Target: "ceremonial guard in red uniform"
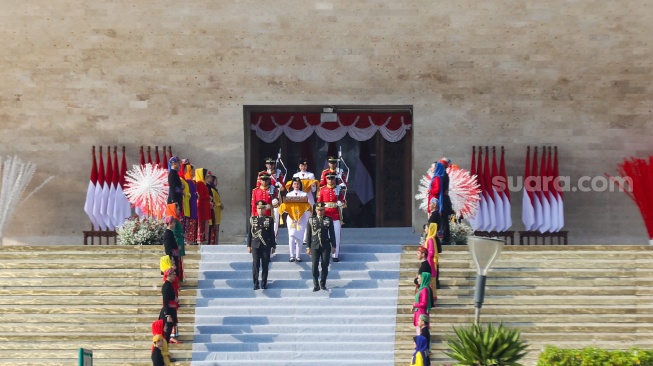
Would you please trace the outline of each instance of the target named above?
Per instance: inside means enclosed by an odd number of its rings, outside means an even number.
[[[327,184],[326,177],[329,173],[337,176],[336,183],[337,184],[347,185],[347,177],[345,172],[342,172],[338,178],[338,167],[337,169],[338,158],[330,156],[326,158],[328,163],[328,168],[322,171],[320,181],[320,187],[321,187]]]
[[[339,251],[341,235],[341,221],[342,209],[346,207],[345,193],[336,183],[336,176],[333,174],[327,174],[325,176],[327,184],[319,189],[317,197],[317,202],[324,202],[325,212],[324,214],[332,219],[335,235],[335,241],[336,247],[335,252],[333,255],[333,262],[339,262]]]
[[[270,176],[263,172],[258,178],[261,183],[261,185],[256,188],[252,189],[251,204],[251,215],[253,216],[257,215],[257,205],[256,205],[258,201],[264,201],[266,204],[266,209],[265,213],[267,216],[271,216],[272,210],[273,200],[275,200],[273,196],[276,192],[276,189],[271,189],[270,184]]]
[[[280,171],[279,173],[276,168],[276,163],[274,159],[270,157],[265,159],[265,163],[266,169],[258,172],[258,176],[265,174],[269,175],[271,182],[271,186],[274,186],[283,190],[284,189],[281,184],[277,185],[277,182],[283,182],[286,177],[278,175],[282,175]],[[256,186],[258,187],[260,184],[260,178],[258,178]]]
[[[258,177],[257,181],[256,186],[259,187],[261,183],[261,175],[268,175],[270,180],[269,186],[274,187],[275,191],[273,199],[273,214],[275,221],[275,226],[274,231],[276,236],[278,233],[278,227],[280,220],[278,210],[278,206],[280,203],[278,197],[280,197],[280,193],[286,190],[282,183],[285,179],[285,173],[282,173],[282,171],[276,169],[276,162],[274,158],[269,157],[265,159],[265,163],[266,169],[258,173]]]

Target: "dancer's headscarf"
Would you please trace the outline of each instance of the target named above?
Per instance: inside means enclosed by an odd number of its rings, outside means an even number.
[[[426,338],[426,337],[419,335],[421,336],[415,336],[414,339],[416,346],[414,354],[413,352],[412,364],[414,364],[416,360],[415,359],[418,352],[422,354],[422,360],[426,361],[426,356],[428,352],[428,342]]]
[[[426,272],[422,272],[421,275],[421,279],[420,286],[416,294],[415,298],[415,302],[418,303],[419,301],[419,297],[421,292],[423,288],[427,289],[428,293],[428,300],[426,311],[427,309],[427,313],[431,311],[430,310],[433,304],[433,299],[430,287],[431,277],[432,279],[431,273]]]

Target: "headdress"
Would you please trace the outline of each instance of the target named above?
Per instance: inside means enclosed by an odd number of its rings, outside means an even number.
[[[429,323],[429,315],[425,314],[421,314],[419,317],[419,320],[426,322],[424,323]]]
[[[175,269],[171,267],[169,268],[165,271],[164,272],[164,276],[167,278],[169,278],[170,275],[175,273]]]
[[[256,208],[267,208],[267,204],[264,200],[260,200],[256,202]]]
[[[171,217],[177,220],[179,220],[179,218],[177,214],[177,204],[175,203],[170,203],[172,204],[167,204],[166,209],[165,215],[167,220],[167,217]]]
[[[421,336],[414,336],[413,339],[416,345],[415,351],[413,354],[413,359],[412,363],[415,363],[415,359],[418,352],[422,354],[423,359],[425,359],[427,355],[428,351],[428,341],[426,337],[419,335]]]

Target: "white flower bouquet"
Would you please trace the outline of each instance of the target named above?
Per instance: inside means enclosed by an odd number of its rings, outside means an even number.
[[[119,245],[161,245],[163,242],[163,236],[166,229],[166,225],[162,220],[150,219],[146,218],[140,219],[136,216],[134,216],[127,220],[126,220],[124,224],[116,229],[118,242]]]
[[[451,241],[456,244],[467,244],[467,237],[474,234],[474,231],[471,226],[461,221],[461,223],[455,220],[450,223],[450,229]]]

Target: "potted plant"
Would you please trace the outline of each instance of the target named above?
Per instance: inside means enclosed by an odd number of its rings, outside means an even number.
[[[518,361],[523,358],[526,354],[525,350],[527,346],[526,342],[520,339],[520,334],[519,330],[505,328],[501,322],[497,328],[491,324],[484,326],[476,324],[465,327],[453,328],[457,337],[449,336],[448,345],[450,351],[444,353],[458,362],[457,365],[492,366],[522,366]]]

